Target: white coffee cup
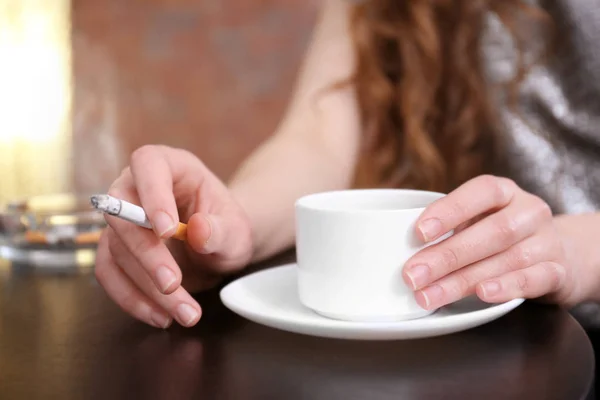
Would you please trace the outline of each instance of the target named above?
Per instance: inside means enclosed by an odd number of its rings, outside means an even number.
[[[329,318],[352,321],[397,321],[423,317],[434,312],[422,308],[416,303],[413,290],[404,283],[402,276],[403,263],[425,246],[416,236],[415,223],[426,206],[445,195],[439,193],[413,190],[391,189],[374,189],[370,190],[352,190],[318,193],[303,197],[296,202],[296,251],[298,267],[298,289],[301,303],[321,315]]]

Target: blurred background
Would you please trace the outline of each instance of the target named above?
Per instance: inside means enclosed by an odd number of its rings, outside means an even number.
[[[240,161],[274,129],[286,105],[315,17],[317,1],[295,0],[278,1],[190,0],[0,0],[0,103],[2,110],[0,121],[0,202],[25,196],[70,191],[86,193],[104,191],[127,163],[130,152],[143,144],[161,143],[187,149],[198,155],[223,179],[227,179]]]

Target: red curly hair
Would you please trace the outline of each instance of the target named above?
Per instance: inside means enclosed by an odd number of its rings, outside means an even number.
[[[350,25],[357,56],[355,73],[351,80],[355,85],[361,112],[364,131],[363,152],[356,171],[356,186],[361,187],[406,187],[447,192],[469,179],[488,170],[492,159],[494,115],[489,96],[491,88],[484,75],[484,67],[481,51],[486,17],[493,15],[499,19],[510,34],[518,54],[523,54],[527,39],[519,28],[526,24],[541,22],[549,27],[547,13],[518,0],[365,0],[353,6]],[[511,104],[515,105],[518,85],[531,65],[527,65],[523,57],[518,57],[515,78],[495,90],[506,90]]]

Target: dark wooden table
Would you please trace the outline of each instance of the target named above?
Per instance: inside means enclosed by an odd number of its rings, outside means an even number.
[[[153,329],[131,319],[110,302],[90,272],[70,273],[50,272],[5,266],[0,269],[0,399],[206,399],[369,399],[566,399],[571,400],[587,398],[593,389],[594,354],[589,340],[582,328],[567,312],[551,307],[527,303],[495,322],[463,333],[423,340],[386,342],[366,342],[323,339],[283,332],[258,325],[238,317],[223,307],[215,290],[198,296],[205,312],[203,319],[193,330],[175,326],[166,331]]]

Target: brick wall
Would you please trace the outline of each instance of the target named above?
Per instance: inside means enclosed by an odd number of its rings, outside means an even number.
[[[227,178],[243,158],[274,129],[286,105],[315,17],[316,2],[303,0],[73,0],[74,77],[75,81],[74,128],[76,154],[75,182],[80,191],[96,191],[104,189],[127,162],[128,155],[134,149],[146,143],[162,143],[188,149],[196,153],[221,177]],[[100,165],[100,171],[90,172],[85,166],[93,162]]]

